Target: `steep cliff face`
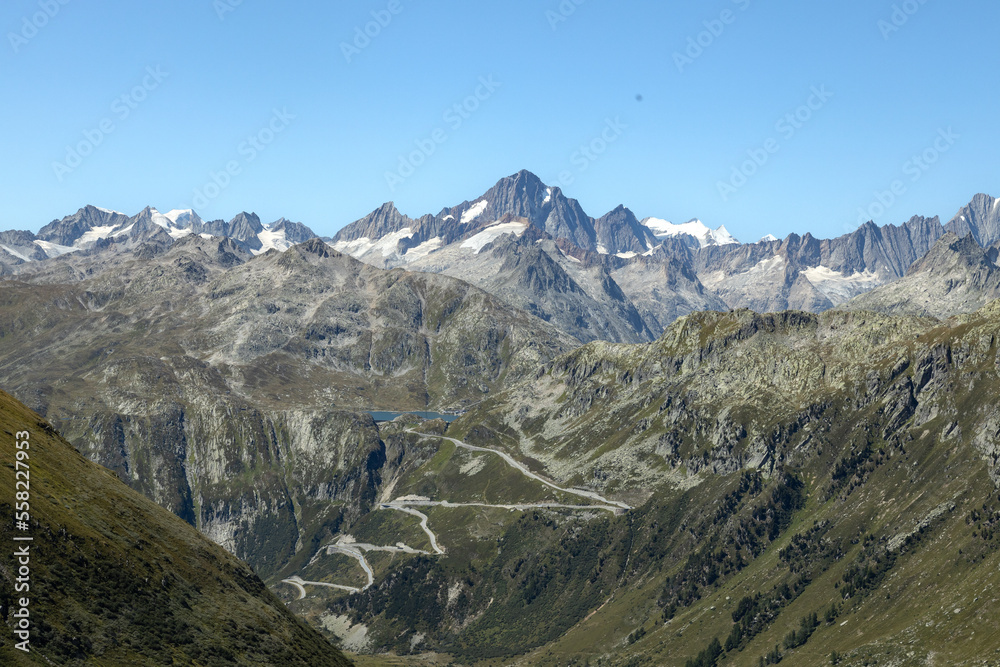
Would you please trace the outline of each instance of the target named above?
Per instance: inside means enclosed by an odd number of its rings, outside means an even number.
[[[64,433],[90,459],[116,472],[123,481],[186,521],[267,576],[289,560],[318,530],[370,509],[386,463],[384,448],[371,417],[352,412],[320,411],[264,412],[238,400],[193,398],[202,387],[190,383],[179,401],[162,402],[150,397],[140,410],[123,403],[111,405],[87,419],[65,423]]]
[[[981,193],[976,195],[970,203],[961,209],[945,227],[946,231],[952,232],[961,237],[971,234],[978,244],[983,247],[988,247],[1000,241],[1000,205],[997,198]]]
[[[0,390],[0,476],[5,493],[0,506],[6,517],[14,517],[15,461],[20,461],[17,490],[26,489],[29,522],[17,532],[12,521],[4,521],[0,531],[3,540],[28,554],[22,561],[6,556],[0,565],[0,616],[3,620],[0,662],[5,665],[67,664],[137,665],[194,664],[243,665],[349,665],[343,655],[285,609],[250,568],[151,501],[125,486],[107,471],[85,459],[46,422]],[[21,598],[28,599],[30,652],[15,650],[13,629]],[[15,537],[31,537],[30,541],[14,542]]]
[[[916,217],[901,226],[890,225],[879,227],[869,222],[851,233],[834,239],[822,240],[807,234],[800,237],[794,233],[782,241],[752,244],[708,247],[700,249],[692,260],[703,283],[733,308],[748,308],[762,312],[775,312],[789,308],[822,312],[876,287],[901,278],[912,264],[926,254],[944,231],[938,218]]]
[[[989,251],[979,246],[971,233],[962,238],[949,231],[927,255],[912,265],[904,278],[860,296],[843,305],[843,309],[858,310],[865,309],[888,313],[925,315],[943,317],[974,311],[1000,296],[1000,271]]]
[[[613,253],[644,253],[658,244],[658,240],[649,228],[641,224],[633,212],[624,206],[620,205],[594,222],[597,243],[604,248]]]

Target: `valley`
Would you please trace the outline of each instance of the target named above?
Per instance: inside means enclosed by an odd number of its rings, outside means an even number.
[[[950,223],[917,217],[900,227],[867,225],[838,240],[796,236],[744,245],[723,230],[636,217],[623,206],[598,220],[526,171],[503,179],[484,196],[414,221],[387,204],[327,243],[286,221],[265,225],[248,213],[226,223],[148,209],[133,217],[89,208],[27,236],[5,235],[3,245],[17,252],[0,283],[0,383],[56,427],[86,457],[249,565],[290,611],[359,660],[418,664],[509,665],[773,664],[780,656],[791,664],[876,664],[888,654],[896,664],[982,664],[964,637],[990,652],[1000,647],[989,590],[1000,569],[994,534],[1000,512],[997,412],[998,347],[996,199],[979,195]]]

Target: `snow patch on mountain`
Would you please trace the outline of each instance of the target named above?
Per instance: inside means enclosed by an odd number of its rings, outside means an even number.
[[[48,258],[58,257],[69,253],[79,251],[81,248],[65,246],[50,242],[41,240],[36,240],[32,242],[41,247],[46,254]]]
[[[175,225],[182,225],[191,226],[192,221],[200,221],[200,217],[191,209],[174,209],[163,215]]]
[[[115,232],[116,225],[107,225],[109,226],[94,227],[86,232],[73,243],[74,247],[80,248],[111,236]]]
[[[396,247],[401,239],[413,237],[413,230],[409,227],[405,227],[397,231],[386,235],[373,242],[367,237],[361,237],[352,241],[340,241],[333,245],[335,250],[358,258],[370,253],[380,253],[382,257],[388,257],[396,253]]]
[[[169,231],[171,229],[173,222],[170,218],[162,214],[155,208],[150,208],[151,217],[151,221],[155,224]]]
[[[179,228],[171,226],[166,228],[168,235],[175,240],[183,238],[190,235],[194,233],[192,230],[184,228]]]
[[[32,261],[32,259],[5,245],[0,244],[0,248],[8,253],[13,256],[23,261],[28,262]]]
[[[463,242],[460,247],[473,249],[477,255],[484,246],[503,235],[512,233],[519,236],[526,230],[527,224],[523,222],[510,222],[491,226],[481,231]]]
[[[801,272],[813,286],[833,303],[838,304],[877,287],[881,281],[876,273],[869,271],[847,275],[824,266],[816,266]]]
[[[265,253],[272,249],[282,252],[294,245],[287,240],[285,230],[272,231],[269,226],[265,226],[264,230],[257,235],[263,246],[258,250],[251,251],[257,255]]]
[[[481,200],[473,205],[462,214],[461,220],[461,224],[467,224],[471,222],[481,215],[485,210],[489,203],[487,200]]]
[[[642,254],[642,256],[652,256],[655,252],[661,248],[662,248],[663,244],[661,243],[651,248]]]
[[[780,240],[777,237],[772,234],[768,234],[766,235],[760,239],[760,242],[772,242]]]
[[[409,262],[426,256],[432,252],[438,249],[442,246],[443,240],[440,236],[435,237],[423,242],[417,246],[407,251],[405,257]]]
[[[360,237],[350,241],[340,241],[331,246],[337,251],[357,258],[370,250],[374,245],[369,237]]]
[[[759,262],[746,271],[734,274],[729,274],[723,270],[719,270],[697,275],[705,287],[716,288],[724,283],[747,284],[756,281],[772,283],[782,282],[782,277],[788,266],[788,260],[779,254]]]
[[[665,220],[651,217],[645,219],[641,223],[651,230],[654,235],[660,239],[685,235],[693,237],[699,242],[700,246],[740,244],[740,242],[728,232],[723,225],[716,229],[711,229],[698,219],[693,219],[685,223],[675,224]]]
[[[557,248],[561,256],[569,261],[579,264],[582,263],[580,259],[568,254],[560,248]],[[538,241],[541,242],[541,240]]]
[[[413,230],[409,227],[405,227],[396,232],[388,234],[380,239],[374,245],[372,249],[381,252],[382,257],[388,257],[396,252],[396,248],[400,240],[413,237]]]

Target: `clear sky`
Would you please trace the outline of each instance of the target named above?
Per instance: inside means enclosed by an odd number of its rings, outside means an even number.
[[[285,215],[327,235],[390,200],[413,217],[480,196],[501,177],[527,168],[576,199],[596,218],[621,203],[639,215],[725,226],[742,241],[795,232],[830,237],[844,233],[869,212],[879,224],[902,223],[913,214],[951,216],[978,191],[1000,196],[998,101],[1000,97],[1000,54],[995,35],[1000,16],[997,0],[842,0],[834,3],[793,0],[626,1],[594,0],[367,0],[352,2],[233,0],[6,0],[0,4],[0,57],[2,138],[0,229],[33,229],[89,203],[134,214],[147,204],[162,210],[193,207],[204,219],[228,218],[245,209],[268,222]]]

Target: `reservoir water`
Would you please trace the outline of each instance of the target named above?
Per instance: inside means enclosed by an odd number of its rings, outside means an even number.
[[[433,412],[415,411],[398,412],[386,411],[369,411],[376,422],[391,421],[397,417],[404,415],[413,415],[427,420],[436,419],[441,419],[449,423],[455,421],[461,415],[453,414],[445,414]]]

